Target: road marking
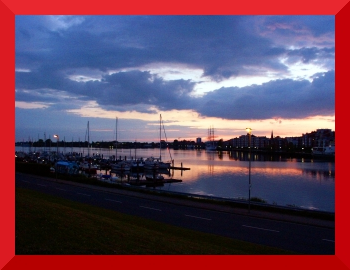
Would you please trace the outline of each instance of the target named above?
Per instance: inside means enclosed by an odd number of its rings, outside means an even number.
[[[123,203],[120,201],[118,201],[110,199],[105,199],[105,200],[119,203]]]
[[[333,242],[334,243],[336,241],[327,239],[321,239],[324,241]]]
[[[85,196],[90,196],[92,195],[80,193],[77,193],[77,194]]]
[[[58,190],[67,191],[65,189],[59,188],[55,188]]]
[[[140,207],[152,210],[158,211],[162,211],[162,210],[148,207],[142,206],[140,206]]]
[[[278,232],[279,234],[279,231],[275,230],[268,229],[256,227],[244,225],[241,226],[245,227],[255,229],[261,230],[274,232]]]
[[[48,185],[38,184],[36,185],[46,187]]]
[[[212,219],[200,217],[196,216],[186,215],[185,216],[199,219],[207,220],[211,220]]]

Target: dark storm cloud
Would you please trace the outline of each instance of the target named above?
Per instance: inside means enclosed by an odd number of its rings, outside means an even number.
[[[321,59],[321,60],[330,59],[334,59],[334,48],[325,48],[319,49],[315,47],[311,47],[313,48],[302,48],[298,50],[291,50],[287,52],[288,59],[288,63],[294,63],[300,61],[304,63],[310,63],[311,61]]]
[[[20,44],[16,45],[16,54],[21,57],[16,58],[16,66],[40,63],[45,66],[51,66],[57,69],[87,67],[102,70],[131,67],[135,67],[149,63],[160,62],[183,63],[204,69],[204,76],[209,76],[219,80],[244,73],[243,66],[252,65],[260,65],[273,69],[286,69],[281,65],[275,65],[272,60],[286,51],[282,48],[274,48],[269,40],[253,34],[246,30],[246,18],[238,16],[152,16],[146,17],[134,16],[126,17],[125,21],[118,17],[84,17],[81,23],[68,28],[54,31],[35,24],[30,35],[26,25],[22,23],[23,18],[21,17],[16,23],[16,39]],[[36,47],[34,51],[25,49],[21,41],[26,43],[28,47]]]
[[[182,104],[188,99],[193,89],[194,84],[188,80],[184,80],[164,81],[163,79],[149,73],[149,72],[133,71],[128,72],[121,72],[110,75],[104,76],[100,83],[95,82],[96,86],[92,89],[91,94],[95,93],[94,99],[102,105],[114,105],[119,106],[141,104],[155,105],[161,109],[182,109]],[[91,84],[87,82],[87,86]]]
[[[94,100],[104,109],[124,111],[132,108],[137,111],[149,111],[155,107],[163,110],[180,109],[193,109],[204,115],[232,119],[262,119],[274,117],[296,118],[334,112],[334,71],[317,78],[312,82],[287,79],[271,81],[260,86],[222,88],[195,99],[192,95],[197,82],[190,80],[166,80],[159,75],[137,69],[142,66],[162,63],[203,69],[203,75],[216,81],[243,75],[260,75],[270,70],[286,76],[289,72],[287,64],[301,61],[305,63],[330,60],[331,66],[334,61],[334,42],[329,44],[329,36],[334,36],[334,17],[330,16],[83,16],[65,16],[61,17],[41,16],[16,16],[16,68],[31,72],[16,72],[16,101],[55,102],[54,91],[60,92],[79,100]],[[72,80],[72,76],[79,75],[83,69],[90,74],[97,71],[99,79],[85,82]],[[297,46],[291,50],[292,42],[301,32],[303,36],[302,41],[296,41]],[[315,44],[314,39],[322,36],[328,37]],[[66,103],[64,108],[77,107],[76,103],[70,105]],[[281,56],[286,60],[283,64],[280,60]],[[305,46],[310,39],[311,45]]]
[[[63,88],[72,88],[69,92],[89,100],[94,100],[102,107],[106,109],[130,110],[131,105],[135,111],[151,112],[151,106],[162,110],[179,109],[191,109],[198,112],[203,116],[217,117],[227,119],[236,119],[303,118],[315,115],[333,115],[335,107],[335,99],[334,90],[335,86],[334,71],[330,71],[324,74],[316,74],[312,83],[306,80],[298,81],[287,79],[272,81],[259,85],[254,85],[240,88],[236,87],[223,88],[210,92],[199,98],[191,97],[194,83],[185,80],[165,81],[147,72],[133,71],[117,73],[103,77],[102,81],[86,82],[73,82],[66,79],[66,86],[62,82]],[[54,101],[54,95],[45,98],[45,90],[41,90],[16,94],[16,100],[39,101]]]
[[[37,101],[35,102],[45,101],[50,102],[56,99],[48,89],[54,89],[67,92],[66,93],[84,100],[94,100],[103,107],[107,106],[111,109],[122,108],[126,106],[141,104],[153,105],[161,109],[169,110],[174,109],[188,109],[192,107],[190,95],[195,84],[189,80],[180,80],[166,81],[145,71],[145,72],[134,70],[135,71],[113,73],[112,75],[106,75],[99,81],[77,82],[63,77],[57,76],[45,71],[39,72],[18,72],[16,83],[16,87],[20,89],[25,88],[25,90],[16,90],[16,101]]]
[[[201,101],[201,107],[196,110],[202,115],[229,119],[265,119],[276,118],[295,119],[308,117],[318,115],[333,115],[335,108],[335,95],[334,91],[335,85],[335,75],[333,70],[324,74],[320,74],[311,82],[306,80],[302,81],[296,81],[288,79],[272,81],[263,84],[240,88],[235,87],[229,88],[222,88],[212,92],[203,97]]]

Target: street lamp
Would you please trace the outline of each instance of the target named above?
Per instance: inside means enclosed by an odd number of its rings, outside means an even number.
[[[248,210],[250,214],[250,204],[251,188],[251,133],[252,129],[250,128],[246,128],[246,130],[249,135],[249,193]]]
[[[52,136],[57,139],[56,148],[57,146],[56,155],[57,153],[57,158],[55,170],[56,182],[57,180],[57,172],[58,166],[57,168],[58,154],[58,147],[59,137],[56,133],[55,135]]]
[[[52,136],[57,139],[57,144],[56,142],[57,150],[57,159],[58,157],[58,145],[59,139],[59,135],[56,134]]]

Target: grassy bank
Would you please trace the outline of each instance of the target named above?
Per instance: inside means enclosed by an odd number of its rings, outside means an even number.
[[[150,220],[124,214],[67,200],[26,189],[16,188],[15,235],[16,255],[29,254],[129,254],[147,255],[184,254],[208,254],[292,254],[291,252],[204,233],[168,225]]]

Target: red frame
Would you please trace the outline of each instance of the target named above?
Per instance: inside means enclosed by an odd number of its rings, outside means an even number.
[[[175,269],[194,267],[210,268],[222,266],[257,269],[261,268],[276,269],[316,269],[350,269],[350,257],[348,253],[350,240],[349,233],[349,223],[346,215],[347,211],[345,197],[350,183],[345,179],[345,170],[344,157],[341,142],[345,141],[345,132],[338,132],[336,136],[338,142],[336,163],[337,171],[336,198],[336,250],[335,255],[325,256],[232,256],[156,256],[142,256],[138,255],[130,261],[130,256],[27,256],[15,255],[15,214],[14,195],[15,191],[14,178],[14,159],[8,159],[7,154],[11,156],[14,152],[15,134],[14,121],[9,120],[6,124],[0,136],[6,154],[2,160],[5,170],[1,180],[0,197],[1,212],[2,216],[0,235],[0,269],[24,269],[34,267],[38,269],[63,269],[78,268],[91,269],[124,266],[130,268],[148,266],[154,269],[168,268]],[[14,118],[14,108],[13,104],[15,97],[13,90],[15,86],[14,73],[15,65],[14,60],[15,52],[14,48],[15,36],[15,15],[42,14],[165,14],[227,14],[270,15],[274,14],[285,15],[335,15],[336,29],[336,101],[337,127],[346,117],[342,108],[346,105],[345,86],[349,60],[349,42],[347,25],[349,25],[350,4],[348,0],[321,1],[313,0],[295,0],[291,2],[276,0],[269,0],[265,1],[257,0],[235,2],[226,0],[213,3],[202,1],[189,1],[179,0],[171,4],[171,8],[167,7],[167,1],[150,1],[122,2],[101,0],[92,5],[89,1],[62,0],[55,2],[45,0],[0,0],[0,13],[2,41],[1,60],[1,73],[3,93],[10,102],[3,102],[2,115],[8,115],[10,110]]]

